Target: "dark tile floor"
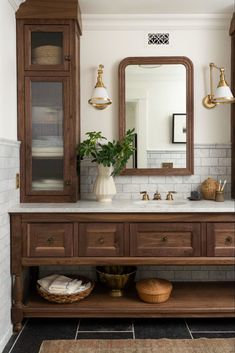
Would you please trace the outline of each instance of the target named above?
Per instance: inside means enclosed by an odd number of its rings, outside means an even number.
[[[210,338],[222,338],[235,337],[235,319],[216,319],[211,319],[126,319],[35,319],[31,319],[25,322],[23,330],[18,334],[13,335],[2,353],[38,353],[41,344],[43,340],[63,339],[155,339],[161,338],[182,339],[194,339],[203,337]]]

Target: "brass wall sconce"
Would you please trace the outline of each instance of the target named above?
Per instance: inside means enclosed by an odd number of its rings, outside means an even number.
[[[92,96],[88,101],[89,104],[100,110],[101,110],[105,109],[108,105],[112,104],[112,102],[108,95],[106,88],[103,83],[102,77],[103,73],[103,69],[104,67],[103,65],[99,65],[98,71],[97,80]]]
[[[210,69],[210,94],[206,96],[203,100],[203,104],[206,108],[210,109],[222,103],[234,103],[235,99],[232,93],[230,88],[225,80],[224,68],[217,67],[214,63],[209,63]],[[213,87],[213,68],[219,69],[220,73],[220,79],[217,87],[214,94]]]

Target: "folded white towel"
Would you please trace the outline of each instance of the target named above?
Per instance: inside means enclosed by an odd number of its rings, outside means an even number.
[[[48,276],[38,280],[37,283],[38,281],[38,283],[43,289],[48,290],[51,284],[59,275],[58,274],[54,274],[49,276]]]
[[[61,275],[60,275],[51,283],[49,287],[49,291],[65,291],[67,289],[69,282],[73,281],[72,280],[71,278]]]
[[[82,285],[82,281],[77,279],[72,279],[68,277],[61,275],[51,275],[39,280],[38,281],[38,282],[43,289],[47,292],[51,294],[75,294],[83,291],[91,287],[91,282],[88,282]]]
[[[75,279],[73,280],[72,281],[68,283],[67,289],[67,293],[70,294],[76,293],[78,291],[82,284],[82,281],[80,280]]]

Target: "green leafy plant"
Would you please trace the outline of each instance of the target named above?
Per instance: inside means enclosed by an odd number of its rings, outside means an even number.
[[[108,167],[113,166],[113,170],[112,175],[114,176],[120,174],[129,159],[133,154],[135,150],[134,143],[134,129],[127,131],[125,135],[121,140],[117,141],[114,140],[111,142],[102,143],[103,140],[108,140],[99,132],[94,131],[92,132],[88,132],[85,134],[89,137],[86,139],[77,146],[77,154],[79,159],[87,158],[91,158],[92,162],[96,162],[103,165]]]

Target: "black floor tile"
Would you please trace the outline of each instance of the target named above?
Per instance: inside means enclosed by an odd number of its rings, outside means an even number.
[[[201,338],[235,338],[235,333],[233,332],[201,332],[193,332],[192,335],[194,339]]]
[[[41,344],[43,340],[58,339],[73,339],[75,338],[78,321],[77,319],[66,319],[59,318],[55,319],[33,319],[29,320],[26,326],[21,334],[18,339],[11,353],[38,353]]]
[[[82,332],[78,331],[77,339],[133,339],[133,333],[131,332],[91,332]]]
[[[80,319],[79,331],[131,331],[132,329],[132,320],[126,319]]]
[[[8,353],[13,345],[15,341],[17,338],[18,334],[13,334],[7,344],[2,352],[3,353]]]
[[[140,320],[134,320],[135,338],[138,339],[156,339],[160,338],[179,339],[190,339],[191,337],[189,332],[185,324],[184,320],[178,319],[144,319]]]
[[[235,320],[232,318],[214,318],[208,319],[204,318],[202,319],[186,319],[187,324],[191,332],[192,331],[234,331],[235,333]]]

